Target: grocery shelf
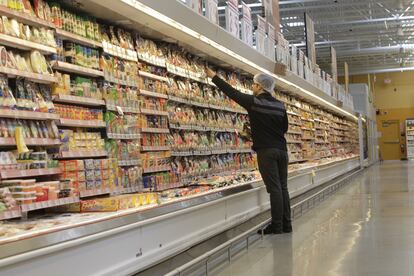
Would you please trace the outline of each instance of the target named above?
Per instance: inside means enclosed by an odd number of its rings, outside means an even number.
[[[170,132],[169,128],[141,128],[141,132],[144,133],[170,133]]]
[[[142,151],[169,151],[170,149],[170,147],[168,146],[142,146]]]
[[[166,111],[161,111],[157,110],[145,109],[141,108],[141,112],[142,114],[151,115],[167,116],[170,114]]]
[[[212,151],[211,149],[211,154],[215,155],[218,154],[224,154],[228,153],[228,150],[226,149],[213,149]]]
[[[65,151],[61,152],[59,158],[88,158],[101,157],[105,157],[109,154],[106,151],[102,150],[87,150],[83,151]]]
[[[8,77],[12,78],[17,77],[21,77],[37,83],[41,83],[46,84],[55,83],[57,82],[57,78],[51,75],[48,75],[40,74],[13,69],[0,66],[0,73],[6,74]]]
[[[143,173],[151,173],[158,172],[167,171],[171,170],[171,167],[168,165],[164,165],[166,166],[156,166],[149,168],[143,168]]]
[[[86,197],[96,196],[100,195],[109,194],[113,191],[109,188],[101,188],[103,189],[98,189],[84,190],[80,191],[80,196],[81,198]]]
[[[171,154],[171,156],[178,157],[189,156],[193,155],[193,152],[191,151],[173,151]]]
[[[290,144],[302,144],[302,141],[298,140],[287,140],[287,143]]]
[[[118,166],[136,166],[141,165],[141,160],[118,160]]]
[[[14,209],[5,211],[1,211],[0,214],[0,220],[5,220],[10,219],[17,218],[21,217],[21,210],[20,208],[16,208]]]
[[[140,95],[159,98],[166,99],[168,99],[168,95],[160,93],[149,91],[141,89],[140,90]]]
[[[121,106],[114,104],[109,104],[107,101],[106,105],[106,109],[110,111],[114,111],[116,112],[120,111],[117,109],[122,109],[120,110],[124,113],[128,113],[139,114],[141,113],[139,108],[137,107],[127,107]]]
[[[53,101],[60,103],[65,103],[78,105],[93,106],[103,106],[105,105],[105,101],[101,99],[96,99],[84,97],[68,95],[60,94],[56,96],[54,96]]]
[[[88,68],[81,66],[60,61],[53,61],[52,64],[53,69],[66,72],[73,73],[86,76],[93,77],[103,77],[104,75],[103,71]]]
[[[25,138],[25,144],[28,146],[56,146],[61,144],[60,140],[58,139],[38,138]],[[15,138],[0,138],[0,146],[16,146],[16,143]]]
[[[2,109],[0,113],[0,118],[11,118],[15,119],[36,120],[54,120],[59,119],[59,115],[54,113],[38,112],[33,111],[15,110]]]
[[[76,34],[57,28],[56,31],[56,36],[62,39],[63,40],[71,41],[86,46],[94,48],[102,48],[102,43],[91,39],[85,38]]]
[[[197,74],[195,75],[191,72],[183,68],[178,67],[167,62],[166,65],[167,71],[172,74],[182,77],[186,78],[199,82],[206,84],[210,84],[211,86],[211,82],[210,82],[201,76],[201,74]]]
[[[102,48],[103,46],[104,53],[129,61],[138,62],[138,56],[136,51],[135,50],[127,49],[114,45],[105,41],[102,42]]]
[[[137,51],[138,59],[152,65],[165,68],[166,66],[166,59],[155,56],[150,55],[147,53],[141,53]]]
[[[136,186],[137,187],[133,187],[123,188],[122,193],[135,193],[140,191],[140,188]]]
[[[125,86],[136,87],[137,87],[137,83],[134,81],[127,81],[115,78],[115,77],[109,75],[104,73],[104,77],[106,81],[117,84]]]
[[[168,78],[166,77],[159,76],[154,74],[142,71],[139,71],[139,75],[143,77],[151,78],[152,79],[161,81],[166,82],[168,81]]]
[[[288,131],[287,134],[295,134],[302,135],[302,132],[294,131]]]
[[[22,50],[37,50],[42,53],[45,54],[56,54],[57,52],[56,48],[54,47],[48,46],[41,44],[25,40],[15,37],[3,34],[0,33],[0,44],[2,45],[11,47]]]
[[[110,139],[125,140],[129,140],[140,139],[140,134],[123,134],[111,133],[107,133],[108,138]]]
[[[190,103],[190,101],[186,99],[179,97],[174,96],[170,96],[167,98],[171,101],[172,101],[185,104],[189,105]]]
[[[37,27],[41,27],[53,29],[55,28],[54,24],[51,23],[47,21],[26,13],[21,12],[10,9],[4,6],[0,6],[0,14],[9,18],[10,19],[14,18],[15,19],[20,23],[22,23],[28,25]]]
[[[76,203],[80,201],[79,197],[66,197],[68,198],[63,198],[52,200],[45,201],[32,203],[30,204],[25,204],[21,205],[21,211],[23,212],[27,212],[35,210],[43,209],[53,207],[69,204]]]
[[[214,149],[210,149],[206,150],[202,149],[198,150],[182,151],[173,151],[171,155],[174,156],[180,157],[185,156],[197,156],[214,155],[218,154],[237,153],[250,153],[253,151],[249,148],[234,149],[222,148],[218,148]]]
[[[203,103],[195,101],[189,101],[188,104],[199,107],[206,108],[210,108],[210,107],[208,103]],[[228,109],[227,111],[229,111]]]
[[[300,115],[294,112],[288,111],[287,110],[287,114],[290,115],[300,117]]]
[[[176,124],[170,123],[170,129],[186,130],[192,130],[193,126],[191,125],[180,124]]]
[[[47,175],[53,175],[60,174],[61,172],[62,171],[58,168],[48,168],[44,169],[37,169],[21,170],[17,169],[9,170],[1,170],[0,173],[0,179],[10,179],[24,177],[31,177]]]
[[[89,128],[104,128],[106,127],[106,123],[104,121],[92,120],[81,120],[63,119],[61,118],[58,123],[59,126],[70,127]]]

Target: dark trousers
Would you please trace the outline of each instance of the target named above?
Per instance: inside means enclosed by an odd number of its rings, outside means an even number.
[[[256,151],[257,153],[259,170],[267,190],[270,195],[272,222],[273,227],[277,230],[281,230],[284,228],[291,226],[291,216],[290,199],[287,185],[288,169],[288,152],[273,148],[269,148],[267,149],[260,149]]]

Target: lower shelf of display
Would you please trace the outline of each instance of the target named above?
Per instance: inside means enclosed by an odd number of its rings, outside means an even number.
[[[112,111],[126,113],[140,114],[141,113],[138,107],[133,107],[119,106],[115,104],[107,103],[106,105],[106,109],[110,111]]]
[[[104,128],[106,127],[106,123],[104,121],[92,120],[88,121],[84,120],[62,119],[61,118],[58,124],[60,126],[67,127],[71,127],[90,128]]]
[[[103,77],[104,75],[103,71],[92,69],[85,67],[69,63],[60,61],[54,61],[52,64],[53,69],[60,71],[68,72],[91,77]]]
[[[171,167],[169,166],[156,166],[158,167],[144,168],[143,169],[143,173],[152,173],[157,172],[170,171],[171,169]]]
[[[142,146],[142,151],[169,151],[170,149],[170,147],[168,146]]]
[[[163,116],[167,116],[170,114],[166,111],[163,111],[147,109],[141,108],[141,113],[147,115],[154,115]]]
[[[179,124],[170,124],[170,129],[187,130],[193,131],[197,131],[210,132],[208,131],[217,132],[234,132],[238,129],[234,128],[230,128],[212,127],[208,127],[192,125],[181,124],[177,123]]]
[[[0,212],[0,220],[5,220],[10,219],[17,218],[21,217],[21,212],[20,208],[16,208],[12,210],[8,210]]]
[[[69,204],[78,202],[80,201],[79,197],[70,197],[66,198],[63,198],[54,200],[50,200],[41,202],[37,202],[29,204],[25,204],[21,205],[21,210],[22,212],[26,212],[36,210],[53,207]]]
[[[141,160],[119,160],[118,162],[118,166],[137,166],[141,165]]]
[[[34,73],[7,68],[3,66],[0,66],[0,73],[6,74],[7,76],[12,77],[21,77],[34,82],[39,83],[48,84],[57,82],[57,78],[53,76]]]
[[[56,146],[61,144],[60,140],[58,139],[38,138],[25,138],[24,140],[26,145],[29,146]],[[16,142],[14,138],[0,138],[0,146],[16,146]]]
[[[105,105],[105,101],[101,99],[97,99],[85,97],[69,95],[61,94],[59,94],[53,98],[53,101],[60,103],[66,103],[78,105],[93,106],[103,106]]]
[[[109,188],[104,188],[102,189],[96,189],[80,191],[80,196],[81,198],[86,197],[97,196],[99,195],[110,194],[113,190]]]
[[[140,95],[144,96],[153,97],[164,99],[168,99],[168,95],[156,92],[149,91],[141,89],[140,90]]]
[[[170,132],[171,131],[167,128],[141,128],[141,132],[144,133],[150,133],[165,134]]]
[[[228,149],[224,148],[224,149],[201,150],[180,151],[175,151],[170,155],[179,157],[182,156],[194,156],[213,155],[219,154],[236,153],[250,153],[253,151],[249,148],[235,149]]]
[[[60,174],[61,170],[58,168],[48,168],[44,169],[40,169],[20,170],[4,170],[0,171],[0,179],[8,179],[24,177],[31,177],[47,175],[51,175]]]
[[[42,112],[19,110],[1,109],[0,116],[0,118],[24,119],[29,120],[54,120],[59,119],[59,115],[58,114]]]
[[[109,154],[106,151],[102,150],[92,150],[90,151],[67,151],[61,152],[60,157],[61,158],[86,158],[101,157],[105,157]]]
[[[124,140],[131,140],[140,139],[140,134],[122,134],[112,133],[108,133],[107,135],[109,139]]]

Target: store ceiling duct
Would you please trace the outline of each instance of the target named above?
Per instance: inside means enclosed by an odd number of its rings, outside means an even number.
[[[403,70],[410,70],[408,64],[414,63],[414,56],[407,53],[413,53],[412,48],[403,46],[414,44],[414,0],[393,0],[371,1],[349,0],[336,2],[324,0],[279,0],[282,21],[281,22],[283,33],[288,40],[300,48],[304,47],[301,41],[305,41],[303,27],[292,25],[291,22],[303,21],[303,12],[309,13],[315,21],[315,30],[319,35],[316,43],[318,54],[318,63],[323,69],[328,70],[330,65],[329,51],[324,50],[331,42],[337,51],[338,63],[348,62],[352,72],[384,72],[388,66],[390,70],[395,70],[395,66],[404,65]],[[406,54],[401,56],[397,50],[402,44]],[[353,58],[354,53],[359,57]],[[398,59],[403,58],[403,63]],[[360,55],[357,53],[365,53]]]

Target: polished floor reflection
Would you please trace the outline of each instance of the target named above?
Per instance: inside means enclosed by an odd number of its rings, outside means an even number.
[[[232,263],[216,269],[212,274],[221,276],[228,275],[258,275],[319,275],[339,275],[414,275],[414,162],[392,162],[373,166],[357,177],[354,181],[321,204],[294,222],[294,233],[276,236],[270,236],[254,244],[248,251],[244,251],[233,259]]]

